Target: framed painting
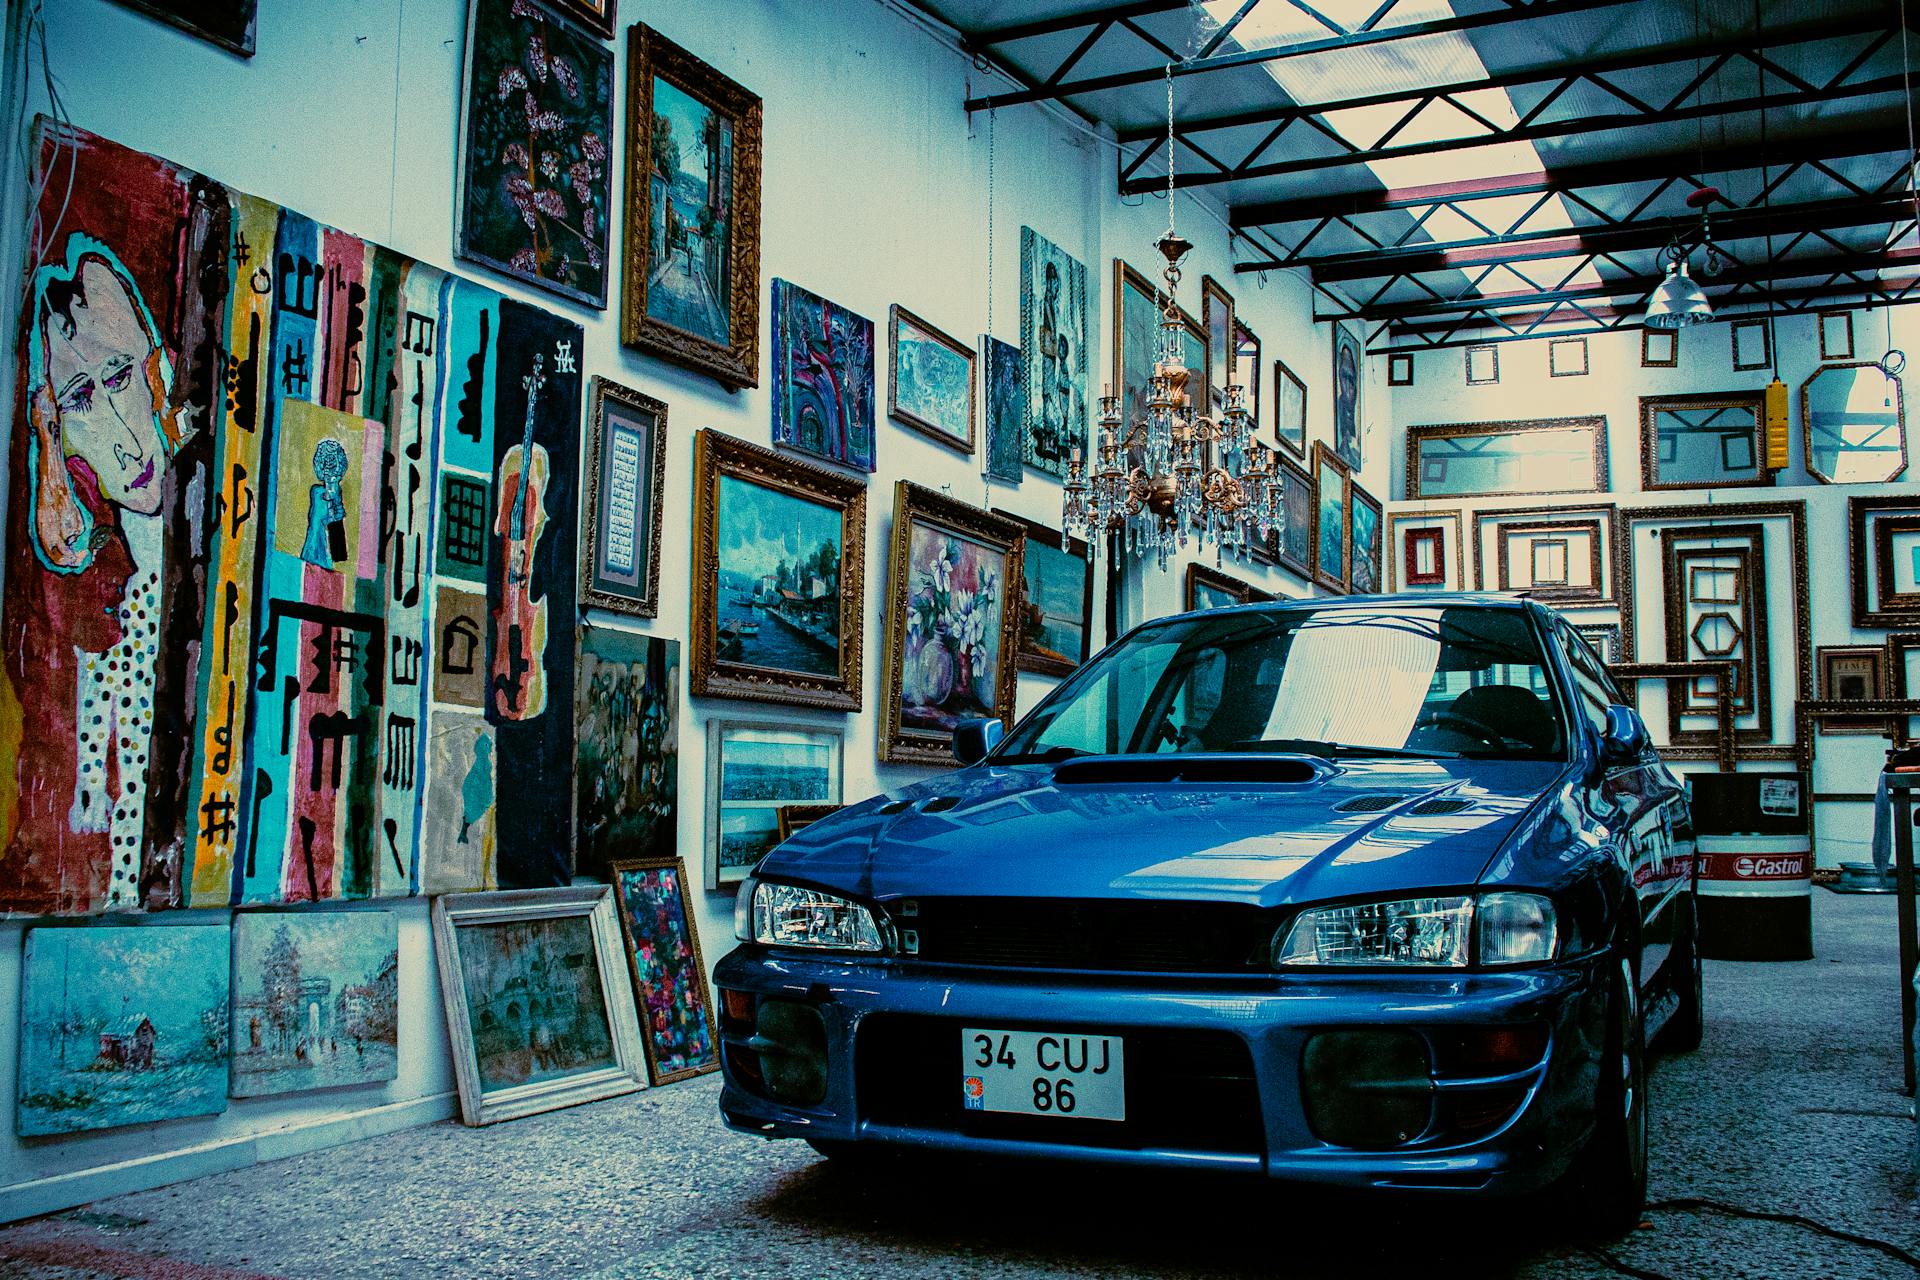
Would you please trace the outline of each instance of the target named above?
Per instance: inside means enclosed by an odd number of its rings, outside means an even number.
[[[696,435],[692,607],[692,693],[848,710],[860,709],[866,495],[864,483],[704,428]]]
[[[990,482],[1017,486],[1023,478],[1022,439],[1024,428],[1024,406],[1022,396],[1023,365],[1021,349],[989,335],[980,335],[979,343],[984,421],[983,473]]]
[[[1019,632],[1010,594],[1022,580],[1024,529],[1018,524],[904,480],[896,484],[888,600],[883,727],[877,750],[882,762],[952,766],[951,731],[963,719],[992,716],[1012,725]]]
[[[1822,701],[1877,701],[1890,696],[1888,686],[1887,647],[1880,645],[1867,646],[1822,646],[1817,650],[1819,695]],[[1886,722],[1873,720],[1829,719],[1821,726],[1826,733],[1881,735],[1885,732]]]
[[[1244,389],[1244,405],[1256,432],[1262,427],[1261,409],[1262,397],[1262,365],[1261,342],[1258,336],[1236,316],[1234,326],[1234,358],[1229,374],[1229,382]]]
[[[1314,526],[1316,515],[1316,500],[1313,480],[1305,467],[1281,454],[1276,457],[1279,482],[1282,486],[1283,508],[1282,523],[1276,531],[1276,560],[1279,565],[1306,580],[1312,580],[1314,552]]]
[[[1275,435],[1277,442],[1301,459],[1306,456],[1307,428],[1306,424],[1307,386],[1283,361],[1276,359],[1274,363]]]
[[[1092,631],[1093,563],[1087,543],[999,508],[993,514],[1019,523],[1026,532],[1021,591],[1017,606],[1019,641],[1017,669],[1047,675],[1068,675],[1088,658]]]
[[[773,360],[772,441],[777,445],[793,448],[853,469],[869,473],[875,470],[875,324],[788,281],[775,277],[771,287]]]
[[[1350,507],[1348,525],[1350,533],[1349,574],[1352,591],[1357,594],[1374,594],[1385,590],[1383,558],[1383,505],[1357,484],[1350,484]]]
[[[119,0],[123,5],[181,29],[245,58],[254,56],[258,0]]]
[[[1086,441],[1090,329],[1087,273],[1084,265],[1029,227],[1021,227],[1021,312],[1020,347],[1027,360],[1022,374],[1024,423],[1021,454],[1026,465],[1054,477],[1064,477],[1072,448]]]
[[[1312,576],[1314,582],[1337,594],[1350,590],[1349,539],[1350,474],[1345,464],[1324,442],[1315,441],[1313,454],[1315,506]]]
[[[833,804],[787,804],[779,807],[777,825],[778,839],[783,842],[798,831],[829,816],[844,806]]]
[[[972,454],[975,443],[974,351],[897,303],[889,309],[889,416],[958,452]]]
[[[232,926],[232,992],[230,1090],[232,1097],[251,1097],[388,1081],[396,1079],[399,961],[396,916],[391,911],[236,912]]]
[[[642,23],[629,28],[627,56],[626,226],[621,334],[623,344],[700,372],[733,389],[758,385],[762,107],[760,98]]]
[[[36,927],[26,930],[21,989],[15,1129],[20,1137],[66,1134],[160,1120],[217,1114],[227,1109],[230,927],[219,925],[72,928]]]
[[[1113,260],[1115,308],[1111,371],[1120,403],[1125,432],[1147,416],[1147,395],[1161,336],[1164,300],[1153,283],[1118,258]],[[1180,315],[1181,359],[1190,376],[1189,387],[1197,386],[1205,375],[1206,339],[1201,325],[1183,311]],[[1130,465],[1138,465],[1140,458],[1138,450],[1132,453]]]
[[[1234,380],[1234,302],[1230,293],[1212,275],[1202,277],[1201,296],[1201,319],[1207,346],[1204,384],[1207,390],[1207,400],[1203,412],[1212,416],[1225,408],[1227,385]]]
[[[1358,470],[1362,464],[1362,397],[1364,378],[1364,359],[1359,338],[1347,327],[1335,323],[1333,330],[1334,447],[1337,456],[1349,469]]]
[[[582,603],[648,619],[657,615],[662,506],[666,454],[667,406],[662,402],[596,375],[590,381],[585,487],[585,531],[581,543],[580,595]]]
[[[577,740],[575,779],[579,870],[599,877],[614,856],[676,853],[680,646],[677,640],[641,634],[606,625],[585,624],[581,626],[576,710]]]
[[[626,1093],[643,1087],[635,1057],[639,1034],[612,889],[596,886],[447,895],[432,900],[432,926],[463,1122],[480,1126]]]
[[[1208,566],[1197,563],[1189,563],[1185,583],[1185,610],[1190,612],[1270,600],[1272,596],[1247,583]]]
[[[542,0],[469,0],[460,151],[456,254],[531,285],[602,310],[607,306],[612,127],[613,55],[603,42]]]
[[[612,865],[612,873],[635,999],[641,1014],[641,1039],[650,1083],[659,1085],[711,1072],[719,1068],[719,1051],[714,1029],[711,998],[696,928],[687,906],[685,864],[678,856],[623,860]]]
[[[611,38],[615,30],[617,0],[555,0],[562,10],[604,38]]]
[[[804,723],[715,719],[708,722],[705,882],[709,890],[732,889],[783,838],[779,815],[785,807],[810,804],[838,807],[842,801],[844,736],[840,729]]]

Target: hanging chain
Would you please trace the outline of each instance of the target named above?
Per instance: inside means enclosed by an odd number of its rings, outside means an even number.
[[[1166,66],[1166,94],[1168,127],[1167,142],[1167,186],[1168,236],[1175,233],[1174,211],[1175,187],[1175,120],[1173,83],[1174,75],[1174,63],[1170,61]]]

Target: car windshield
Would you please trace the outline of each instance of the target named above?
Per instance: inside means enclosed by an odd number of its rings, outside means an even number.
[[[1143,626],[1086,667],[1017,727],[992,757],[998,763],[1064,759],[1083,754],[1296,752],[1324,756],[1495,757],[1565,759],[1565,721],[1534,630],[1524,610],[1480,605],[1385,607],[1341,605],[1309,609],[1237,610],[1186,616]]]

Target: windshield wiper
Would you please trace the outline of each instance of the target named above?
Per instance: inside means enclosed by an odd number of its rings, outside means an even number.
[[[1271,739],[1247,744],[1248,749],[1304,754],[1327,758],[1359,758],[1372,757],[1440,760],[1461,758],[1461,753],[1397,747],[1361,745],[1306,739]]]
[[[997,765],[1037,763],[1055,763],[1076,757],[1096,754],[1087,750],[1067,745],[1058,745],[1038,751],[991,756],[986,763]]]

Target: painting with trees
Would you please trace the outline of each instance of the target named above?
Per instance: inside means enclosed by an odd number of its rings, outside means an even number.
[[[396,916],[387,911],[240,913],[234,920],[230,1093],[236,1098],[393,1080],[397,1075],[398,957]]]

